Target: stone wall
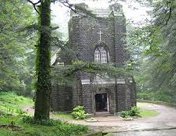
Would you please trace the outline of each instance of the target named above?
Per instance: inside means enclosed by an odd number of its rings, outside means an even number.
[[[72,96],[73,92],[73,88],[71,87],[66,86],[62,85],[55,84],[57,85],[53,86],[51,97],[52,98],[51,101],[52,99],[51,104],[51,109],[55,111],[72,111],[73,107],[73,102],[72,104],[73,97],[72,99],[73,95]]]

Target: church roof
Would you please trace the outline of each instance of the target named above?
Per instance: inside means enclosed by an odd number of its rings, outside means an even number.
[[[108,9],[91,9],[94,14],[98,17],[108,17],[112,11],[111,11]]]
[[[123,15],[122,5],[118,4],[118,3],[110,5],[109,8],[98,8],[100,9],[88,7],[85,3],[81,3],[76,5],[79,7],[81,7],[86,9],[90,11],[98,17],[102,17],[106,18],[107,17],[113,12],[114,15],[116,16]],[[78,14],[76,13],[71,12],[71,16],[78,16]],[[79,14],[83,12],[78,9],[79,13],[78,11]],[[84,16],[84,13],[83,14]]]

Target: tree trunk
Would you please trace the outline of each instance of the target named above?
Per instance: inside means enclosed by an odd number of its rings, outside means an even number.
[[[40,10],[39,19],[39,24],[40,28],[39,33],[39,43],[37,47],[36,69],[37,78],[36,89],[36,95],[35,108],[34,119],[37,120],[47,120],[49,119],[50,105],[51,84],[50,67],[50,46],[51,38],[50,19],[50,8],[51,0],[41,0]]]

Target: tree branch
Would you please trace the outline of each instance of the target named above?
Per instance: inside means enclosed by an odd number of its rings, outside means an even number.
[[[65,1],[60,1],[60,3],[69,8],[76,13],[76,11],[73,7],[73,4],[71,4],[67,1],[69,0],[63,0]]]
[[[166,4],[167,9],[165,15],[166,13],[165,20],[166,18],[165,25],[167,25],[171,17],[172,13],[172,4],[174,4],[170,1],[167,1]],[[168,17],[167,18],[167,16],[168,16]]]
[[[57,27],[51,27],[51,30],[55,30],[59,28],[59,26],[55,26]]]
[[[35,11],[39,14],[39,12],[36,7],[37,4],[41,3],[41,0],[40,0],[37,2],[35,2],[35,3],[30,0],[27,0],[28,2],[32,4]]]
[[[166,25],[167,25],[171,17],[172,12],[172,8],[170,6],[169,10],[169,14],[167,19],[166,20]]]

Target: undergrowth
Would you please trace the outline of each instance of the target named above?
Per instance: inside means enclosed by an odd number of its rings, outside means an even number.
[[[86,112],[84,108],[84,106],[75,106],[77,107],[73,108],[73,112],[71,113],[74,119],[85,119],[87,116]]]
[[[120,116],[123,118],[134,117],[140,117],[140,109],[137,107],[135,106],[133,107],[129,110],[128,111],[124,111],[120,112]]]
[[[0,114],[10,114],[15,115],[24,114],[24,111],[21,109],[23,108],[27,105],[29,106],[33,106],[33,102],[30,98],[22,97],[24,96],[19,96],[14,93],[10,92],[0,92]]]
[[[0,95],[0,136],[78,136],[83,135],[88,132],[88,128],[85,126],[76,125],[65,123],[67,122],[62,122],[58,120],[49,120],[35,121],[32,117],[27,115],[22,109],[27,106],[32,106],[33,104],[32,100],[31,99],[16,95],[17,94],[6,92],[1,92]]]
[[[176,95],[173,95],[173,93],[171,93],[168,91],[142,91],[137,93],[137,97],[139,100],[143,100],[156,101],[160,101],[172,104],[176,104]]]

